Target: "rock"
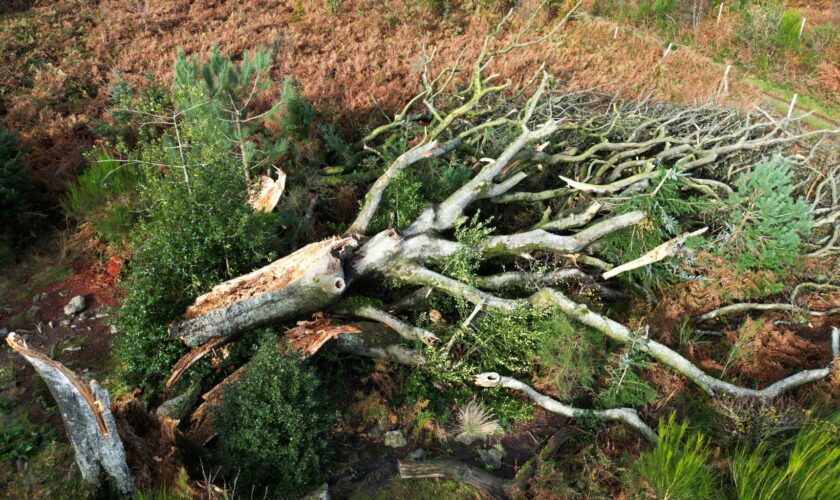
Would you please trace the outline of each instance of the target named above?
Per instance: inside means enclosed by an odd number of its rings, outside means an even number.
[[[483,463],[489,467],[494,470],[500,469],[502,465],[502,460],[504,456],[503,452],[497,448],[491,448],[489,449],[481,449],[478,451],[480,459]]]
[[[117,327],[113,325],[110,328],[110,333],[113,334],[117,334],[119,331]]]
[[[394,448],[398,448],[403,447],[407,445],[407,441],[404,434],[402,430],[396,430],[385,433],[384,438],[384,445]]]
[[[302,500],[331,500],[331,495],[329,489],[328,483],[324,483],[316,489],[305,496],[300,499]]]
[[[47,323],[49,328],[51,329],[55,327],[55,325],[53,321],[50,321]]]
[[[70,325],[70,321],[68,320],[62,320],[60,323],[61,326],[64,327],[69,327]]]
[[[80,295],[72,298],[64,308],[64,313],[69,316],[77,314],[81,312],[85,309],[86,305],[86,301],[84,297]]]
[[[407,458],[413,460],[420,460],[422,459],[424,455],[424,450],[421,448],[419,448],[414,450],[407,454]]]
[[[379,439],[383,438],[388,429],[387,427],[380,422],[376,422],[378,423],[368,432],[369,436],[375,439]]]
[[[191,387],[183,393],[175,397],[164,402],[156,409],[155,413],[160,416],[164,416],[176,420],[181,420],[187,416],[192,408],[200,393],[200,386],[196,385]]]
[[[0,328],[0,336],[4,336],[5,337],[8,333],[8,329],[6,328]]]

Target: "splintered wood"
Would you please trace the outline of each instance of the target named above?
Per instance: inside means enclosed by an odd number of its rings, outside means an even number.
[[[297,352],[301,355],[306,357],[313,355],[330,340],[336,338],[342,334],[355,334],[362,333],[362,330],[352,325],[332,325],[332,319],[323,317],[322,313],[315,313],[313,321],[301,321],[297,322],[297,326],[286,331],[282,338]]]
[[[279,202],[285,188],[287,176],[282,170],[275,168],[278,178],[275,180],[267,175],[261,175],[260,180],[261,188],[248,199],[249,203],[256,211],[260,211],[268,213],[272,212]]]
[[[324,259],[332,260],[330,253],[335,248],[342,247],[352,239],[335,237],[330,239],[308,245],[289,255],[253,272],[238,277],[215,286],[211,291],[197,298],[192,306],[187,309],[185,318],[193,318],[211,310],[219,309],[263,293],[281,289],[302,278],[313,265]],[[337,258],[335,264],[340,265]]]
[[[130,495],[134,490],[133,481],[126,462],[125,449],[116,428],[116,423],[111,412],[108,393],[92,380],[89,387],[82,382],[77,375],[60,363],[33,349],[28,348],[23,340],[13,332],[6,337],[7,344],[30,364],[42,378],[60,408],[63,421],[75,453],[76,462],[85,481],[92,485],[98,485],[103,471],[114,480],[117,487],[123,494]]]
[[[195,347],[217,337],[228,337],[246,330],[320,310],[342,294],[345,289],[344,272],[341,259],[344,252],[358,243],[355,239],[335,237],[327,240],[310,244],[287,256],[255,271],[220,284],[206,294],[199,297],[186,311],[185,320],[174,324],[170,328],[170,335],[174,338],[181,338],[188,346]]]

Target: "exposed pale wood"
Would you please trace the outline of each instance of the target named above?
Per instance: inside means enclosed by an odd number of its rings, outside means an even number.
[[[330,239],[310,244],[283,258],[253,272],[219,284],[206,294],[199,297],[187,311],[186,320],[173,324],[170,328],[170,337],[181,338],[188,346],[197,346],[215,337],[227,337],[248,329],[320,310],[342,294],[346,287],[342,262],[343,252],[356,245],[356,239],[335,237]]]
[[[216,347],[228,340],[224,337],[219,337],[209,341],[201,346],[186,353],[174,366],[170,376],[164,385],[167,389],[172,388],[186,371],[195,363]]]
[[[70,440],[75,452],[75,457],[83,478],[87,483],[95,486],[99,484],[103,472],[113,480],[116,486],[123,494],[130,495],[134,490],[134,484],[126,462],[125,449],[118,433],[116,423],[111,412],[109,394],[93,380],[88,387],[71,371],[58,362],[51,359],[41,352],[28,348],[22,339],[12,332],[5,338],[8,345],[30,363],[43,380],[58,404]]]
[[[603,274],[604,280],[609,279],[621,273],[649,265],[660,261],[675,254],[685,243],[689,238],[703,234],[708,230],[708,226],[692,232],[685,233],[658,246],[641,257],[630,262],[618,266]]]

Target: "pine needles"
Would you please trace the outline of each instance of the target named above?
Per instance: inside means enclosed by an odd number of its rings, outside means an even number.
[[[668,499],[707,499],[712,497],[716,480],[714,471],[708,464],[711,454],[703,433],[688,433],[688,422],[677,423],[673,413],[667,421],[660,420],[658,433],[661,440],[655,448],[642,454],[638,463],[639,471],[655,490],[659,498]]]
[[[738,498],[742,500],[769,500],[794,498],[801,499],[817,499],[840,498],[840,443],[837,426],[821,423],[804,427],[796,437],[793,448],[786,461],[782,459],[780,452],[770,451],[766,441],[754,448],[742,448],[731,461],[730,467]],[[776,464],[783,460],[782,466]]]

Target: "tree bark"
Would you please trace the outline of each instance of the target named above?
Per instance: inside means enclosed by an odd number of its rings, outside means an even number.
[[[229,337],[243,331],[281,320],[299,317],[322,309],[344,293],[346,284],[342,262],[345,252],[356,245],[356,239],[335,237],[330,239],[308,245],[293,253],[258,270],[217,285],[208,293],[199,297],[187,311],[185,320],[174,324],[170,328],[170,337],[182,339],[189,347],[196,347],[216,337]]]
[[[109,394],[95,382],[91,380],[89,388],[71,371],[58,362],[37,351],[28,348],[23,341],[13,331],[6,339],[8,345],[30,363],[43,380],[58,404],[70,440],[75,452],[75,457],[83,478],[89,485],[96,486],[100,484],[103,471],[111,478],[119,491],[126,496],[133,495],[134,485],[126,460],[125,452],[110,406]]]

